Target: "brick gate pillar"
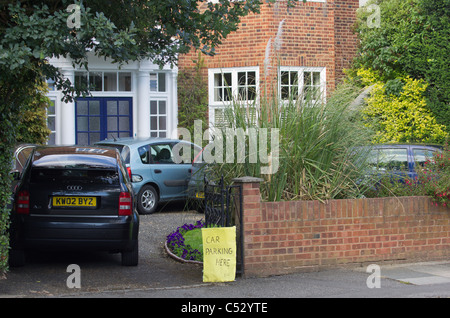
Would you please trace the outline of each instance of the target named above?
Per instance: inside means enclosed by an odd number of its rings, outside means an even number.
[[[252,252],[253,237],[258,230],[257,225],[262,221],[261,210],[261,206],[260,183],[264,180],[260,178],[250,177],[242,177],[240,178],[236,178],[232,180],[235,184],[240,184],[242,188],[242,201],[243,199],[242,207],[243,211],[241,212],[242,218],[242,228],[236,229],[242,232],[243,245],[242,243],[243,253],[243,267],[242,272],[244,276],[248,265],[250,265],[254,262]]]

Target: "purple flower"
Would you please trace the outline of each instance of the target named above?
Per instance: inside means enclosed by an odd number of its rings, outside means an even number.
[[[202,219],[193,224],[185,224],[179,227],[172,233],[167,236],[167,241],[168,245],[174,253],[184,259],[193,260],[202,259],[202,253],[196,249],[193,249],[190,245],[185,246],[183,234],[188,231],[198,228],[204,228],[205,224]]]

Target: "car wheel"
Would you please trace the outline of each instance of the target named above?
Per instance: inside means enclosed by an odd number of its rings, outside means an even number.
[[[158,194],[154,187],[150,185],[146,185],[141,188],[141,189],[138,194],[138,200],[137,204],[138,206],[138,210],[140,214],[149,214],[153,213],[156,209],[158,204]]]
[[[122,254],[122,266],[137,266],[138,264],[139,255],[138,246],[138,240],[136,240],[134,244],[132,249],[129,251],[123,251]]]

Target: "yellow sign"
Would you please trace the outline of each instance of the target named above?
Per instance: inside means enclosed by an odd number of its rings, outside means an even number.
[[[203,252],[203,282],[222,282],[233,281],[235,280],[236,266],[236,227],[224,227],[220,228],[202,228]]]

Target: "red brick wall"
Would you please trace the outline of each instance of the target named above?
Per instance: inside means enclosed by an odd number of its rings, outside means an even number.
[[[450,255],[450,208],[435,207],[428,197],[383,198],[348,200],[332,200],[325,204],[316,201],[260,202],[259,182],[255,183],[243,183],[244,205],[243,227],[244,231],[245,274],[251,276],[264,276],[288,273],[307,269],[358,263],[405,260],[410,261],[448,259]]]
[[[355,14],[356,10],[359,6],[359,0],[334,0],[335,14],[335,44],[336,52],[335,50],[336,62],[336,77],[338,81],[344,76],[343,70],[350,67],[352,60],[356,53],[357,47],[357,36],[353,31],[356,20],[356,16]]]
[[[287,10],[285,1],[278,1],[270,7],[266,4],[262,5],[261,14],[253,14],[243,18],[238,31],[231,34],[216,50],[217,55],[213,57],[205,57],[205,65],[204,74],[206,79],[208,68],[221,68],[255,66],[260,66],[260,86],[262,90],[266,83],[273,83],[276,73],[277,65],[288,66],[326,67],[327,93],[332,92],[338,80],[336,76],[342,76],[342,67],[346,67],[354,54],[356,47],[356,38],[350,28],[355,21],[359,0],[327,0],[327,2],[300,2],[296,6]],[[270,38],[272,45],[276,37],[279,25],[282,20],[284,20],[281,50],[277,52],[271,51],[271,74],[266,78],[264,74],[264,62],[267,44]],[[197,53],[193,51],[179,57],[179,69],[189,69],[197,58]]]

